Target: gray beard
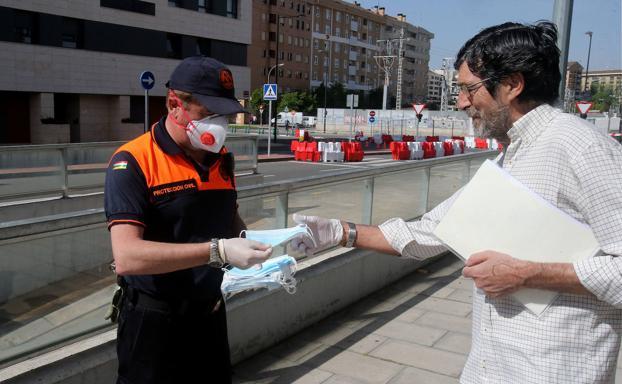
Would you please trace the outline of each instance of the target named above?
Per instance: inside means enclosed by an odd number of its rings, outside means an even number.
[[[475,132],[477,136],[485,138],[492,138],[504,143],[509,141],[507,134],[512,125],[510,115],[509,106],[500,106],[496,109],[486,114],[479,112],[480,119],[479,126],[475,127]],[[477,112],[471,111],[468,115],[477,114]]]

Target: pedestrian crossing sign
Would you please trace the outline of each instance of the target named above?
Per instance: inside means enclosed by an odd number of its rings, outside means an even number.
[[[266,100],[277,100],[277,84],[264,84],[263,87],[263,99]]]

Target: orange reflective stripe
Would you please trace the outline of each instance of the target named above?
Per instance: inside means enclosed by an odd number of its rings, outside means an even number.
[[[150,189],[157,186],[191,179],[196,181],[199,190],[220,189],[234,189],[234,179],[228,176],[222,165],[224,160],[218,159],[210,168],[209,173],[209,181],[203,182],[194,166],[183,153],[175,155],[168,155],[159,147],[151,133],[149,132],[120,147],[115,153],[126,151],[132,154],[142,171],[146,179],[147,187]],[[223,148],[220,153],[224,154],[228,152]]]

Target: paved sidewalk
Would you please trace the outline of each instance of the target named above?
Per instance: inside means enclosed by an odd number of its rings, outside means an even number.
[[[455,256],[448,255],[309,328],[274,347],[236,366],[234,383],[290,383],[305,384],[322,383],[326,384],[385,383],[397,384],[426,383],[434,384],[457,383],[470,346],[472,281],[461,277],[462,264]]]
[[[400,384],[444,384],[457,383],[470,348],[471,338],[472,280],[461,277],[462,262],[452,255],[448,255],[318,323],[274,347],[255,356],[235,366],[234,384],[266,383],[289,384],[360,384],[377,383]],[[622,384],[622,358],[618,356],[618,367],[615,384]]]

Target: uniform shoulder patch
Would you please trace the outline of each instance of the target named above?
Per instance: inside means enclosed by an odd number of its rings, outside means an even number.
[[[112,166],[113,170],[123,170],[127,169],[128,162],[126,161],[118,161],[114,163],[113,164]]]

